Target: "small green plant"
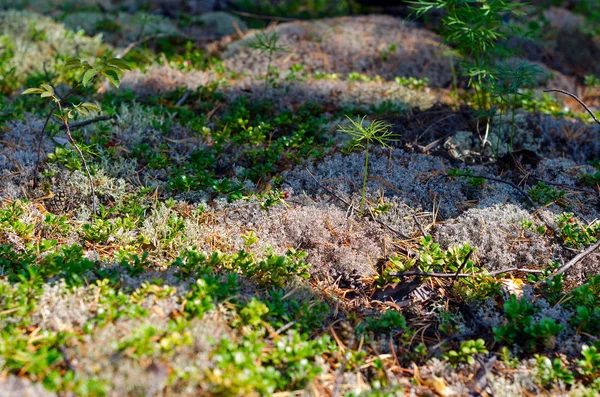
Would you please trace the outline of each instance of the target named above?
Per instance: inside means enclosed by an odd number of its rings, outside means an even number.
[[[469,85],[475,89],[476,109],[485,110],[489,109],[490,88],[494,78],[493,66],[506,55],[504,49],[500,48],[499,41],[507,37],[506,27],[503,21],[503,16],[518,11],[519,4],[508,0],[483,0],[479,1],[445,0],[417,0],[412,2],[416,18],[436,9],[442,9],[446,11],[446,15],[442,19],[442,35],[446,44],[451,45],[462,59],[462,69],[469,78]]]
[[[571,319],[572,325],[578,329],[587,333],[594,334],[600,332],[600,276],[598,275],[589,278],[587,282],[571,291],[567,296],[563,305],[574,310],[575,314]]]
[[[509,142],[510,150],[513,150],[515,131],[515,112],[520,98],[526,95],[522,89],[535,85],[536,76],[542,73],[540,69],[531,64],[514,65],[506,61],[514,51],[502,43],[507,41],[510,35],[524,35],[528,32],[516,32],[516,26],[505,23],[504,15],[521,14],[522,5],[514,1],[506,0],[413,0],[415,16],[419,17],[436,9],[447,12],[442,18],[441,34],[445,43],[452,47],[461,60],[461,72],[469,78],[469,86],[474,89],[473,104],[480,117],[487,125],[485,134],[482,140],[483,145],[488,143],[489,126],[498,109],[511,115],[511,133]],[[498,134],[498,141],[494,151],[497,156],[499,142],[501,134]]]
[[[392,43],[386,47],[382,50],[380,51],[379,55],[382,61],[384,62],[388,61],[393,54],[396,53],[398,47],[396,43]]]
[[[563,213],[557,216],[557,221],[564,244],[572,247],[579,248],[596,242],[599,234],[600,234],[600,222],[594,222],[589,225],[581,225],[574,217],[574,213]]]
[[[596,186],[600,186],[600,171],[597,171],[593,173],[584,173],[578,176],[581,182],[581,183],[587,186],[595,187]]]
[[[535,351],[538,346],[544,346],[553,341],[555,337],[563,328],[552,319],[548,318],[544,318],[538,321],[534,321],[534,316],[539,310],[531,303],[524,298],[518,299],[512,294],[509,300],[504,303],[504,308],[506,319],[506,324],[493,329],[496,340],[512,344],[516,344],[522,347],[527,351]]]
[[[92,209],[92,213],[96,213],[96,199],[93,180],[85,157],[80,147],[73,138],[69,124],[70,120],[75,118],[75,115],[88,116],[93,112],[100,112],[100,107],[94,103],[86,102],[76,104],[67,102],[67,99],[73,94],[78,86],[87,87],[98,76],[103,76],[112,84],[117,88],[120,84],[120,80],[125,70],[131,69],[128,63],[120,59],[114,58],[109,59],[105,58],[94,66],[90,65],[87,61],[82,61],[76,58],[68,58],[65,64],[65,72],[78,73],[78,76],[68,92],[64,95],[59,94],[51,83],[41,84],[39,88],[29,88],[23,91],[22,95],[33,94],[51,100],[54,104],[46,119],[46,122],[41,134],[43,135],[47,126],[49,119],[53,115],[63,123],[66,133],[70,142],[77,151],[82,162],[87,175],[91,191]],[[38,144],[38,166],[40,148]]]
[[[339,131],[349,134],[352,138],[348,145],[348,150],[351,151],[360,148],[365,150],[365,156],[363,182],[360,205],[360,213],[362,214],[365,200],[368,176],[369,156],[369,146],[376,143],[385,148],[391,148],[388,142],[396,141],[396,135],[389,131],[391,125],[377,120],[365,127],[364,122],[366,116],[359,118],[355,121],[347,116],[350,122],[350,126],[339,126]]]
[[[559,190],[553,187],[548,185],[542,181],[538,181],[536,185],[528,190],[528,194],[535,203],[539,205],[547,205],[558,201],[562,199],[567,193],[563,190]]]
[[[377,318],[368,318],[363,326],[365,330],[370,331],[379,332],[377,333],[385,332],[389,332],[395,330],[408,330],[406,319],[401,313],[395,310],[387,310],[381,317]]]
[[[533,222],[533,221],[528,220],[526,219],[522,219],[521,221],[521,225],[522,229],[532,231],[542,236],[546,234],[547,232],[547,228],[545,225],[541,225],[535,226]]]
[[[589,383],[597,381],[600,377],[600,353],[596,346],[583,345],[581,353],[584,358],[577,360],[578,370],[579,374]]]
[[[268,57],[267,67],[265,75],[263,97],[263,103],[266,101],[267,91],[270,79],[271,66],[273,54],[281,52],[288,52],[287,47],[278,45],[279,39],[279,34],[275,31],[269,32],[265,31],[261,31],[254,36],[252,40],[247,43],[248,48],[259,51],[260,55],[267,53]]]
[[[552,360],[546,356],[535,355],[537,363],[537,375],[543,386],[556,383],[561,383],[569,385],[573,384],[575,380],[573,373],[566,367],[561,359],[557,357]]]
[[[447,173],[448,177],[464,178],[468,178],[468,184],[474,187],[481,188],[485,183],[485,178],[477,177],[472,176],[474,171],[470,170],[461,170],[457,168],[451,168]]]
[[[493,78],[491,85],[491,97],[496,99],[499,103],[500,111],[506,114],[510,114],[510,129],[509,150],[514,151],[514,140],[516,132],[515,116],[517,108],[521,105],[522,98],[528,95],[523,89],[526,88],[531,88],[535,85],[537,76],[543,73],[541,69],[534,65],[526,63],[515,65],[505,62],[494,65]],[[498,153],[499,148],[495,147],[495,152]]]
[[[447,360],[455,367],[458,363],[466,363],[472,366],[475,362],[474,356],[478,354],[487,354],[489,353],[485,345],[485,341],[482,339],[475,340],[462,341],[458,351],[454,350],[451,350],[443,354],[443,358]]]
[[[428,87],[429,79],[426,77],[422,79],[412,77],[400,77],[396,76],[394,80],[398,84],[414,90],[423,90]]]

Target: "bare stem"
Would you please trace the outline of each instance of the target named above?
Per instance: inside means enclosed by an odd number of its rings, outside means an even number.
[[[66,132],[71,143],[75,147],[79,154],[82,160],[88,179],[91,191],[92,201],[92,214],[96,214],[96,198],[93,180],[90,172],[84,155],[80,148],[72,137],[69,126],[67,121],[65,120],[64,124],[66,128]],[[91,219],[93,223],[93,216]]]
[[[367,139],[365,146],[365,167],[363,179],[362,194],[360,205],[360,212],[362,216],[363,207],[364,207],[366,192],[368,175],[368,171],[369,149],[369,142]]]
[[[600,121],[585,103],[575,95],[569,92],[559,89],[551,89],[549,90],[544,90],[544,92],[558,92],[571,97],[580,103],[585,109],[592,117],[596,123],[600,125]]]
[[[73,92],[73,88],[71,88],[69,92],[63,97],[59,97],[60,102],[55,104],[49,112],[45,120],[44,125],[38,137],[37,148],[37,156],[35,169],[34,174],[34,187],[37,187],[38,183],[38,177],[39,171],[41,164],[41,153],[43,138],[45,134],[49,121],[53,114],[57,109],[61,109],[60,103],[67,99]]]

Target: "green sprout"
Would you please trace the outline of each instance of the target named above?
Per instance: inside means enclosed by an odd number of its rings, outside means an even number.
[[[279,37],[278,33],[274,31],[269,33],[264,31],[255,35],[253,39],[247,44],[247,47],[260,52],[260,54],[268,53],[268,57],[267,70],[265,76],[264,84],[263,103],[266,101],[267,90],[269,82],[269,79],[273,54],[277,52],[288,52],[287,47],[278,45]]]
[[[395,141],[396,134],[391,133],[389,130],[390,125],[381,121],[373,121],[369,126],[364,126],[364,121],[366,116],[359,118],[355,121],[346,116],[352,125],[346,126],[339,126],[339,131],[349,134],[352,138],[347,148],[351,151],[357,148],[365,149],[365,163],[362,189],[360,205],[360,211],[361,215],[365,200],[367,180],[368,179],[369,147],[372,144],[377,143],[386,148],[391,148],[387,142]]]

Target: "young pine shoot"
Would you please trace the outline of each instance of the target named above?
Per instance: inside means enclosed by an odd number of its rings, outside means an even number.
[[[389,130],[390,125],[381,121],[374,121],[368,126],[364,125],[365,116],[354,121],[348,115],[347,117],[351,124],[347,126],[339,126],[338,131],[349,134],[352,138],[348,145],[348,150],[352,151],[357,148],[365,149],[365,160],[363,181],[360,205],[360,212],[362,216],[363,207],[365,200],[368,176],[369,154],[369,147],[374,144],[378,144],[385,148],[391,148],[388,142],[395,141],[396,134],[391,133]]]
[[[279,40],[279,36],[277,32],[269,32],[261,31],[255,35],[253,39],[247,44],[247,47],[259,51],[260,55],[267,53],[268,57],[267,69],[265,75],[263,97],[263,104],[266,100],[267,90],[269,82],[269,79],[273,54],[279,52],[289,52],[287,47],[278,45]]]
[[[514,140],[516,131],[515,120],[516,107],[520,107],[519,100],[529,96],[522,90],[525,88],[530,88],[534,87],[538,76],[544,73],[538,66],[532,64],[524,63],[517,64],[506,62],[502,62],[494,67],[495,71],[495,79],[491,91],[492,98],[497,99],[501,108],[505,114],[510,114],[510,131],[509,150],[514,151]]]

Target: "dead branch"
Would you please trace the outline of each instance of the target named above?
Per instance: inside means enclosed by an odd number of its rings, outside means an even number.
[[[71,130],[89,125],[97,122],[110,120],[114,118],[114,116],[100,116],[95,118],[82,121],[77,123],[69,124],[69,127]],[[61,130],[66,130],[66,128],[64,124],[63,124],[58,128]]]
[[[418,220],[417,216],[413,213],[412,215],[413,219],[422,235],[427,238],[428,234],[424,229]]]
[[[335,198],[342,202],[343,203],[348,207],[352,205],[336,194],[331,190],[325,186],[319,181],[316,178],[310,171],[306,166],[305,168],[304,168],[311,177],[319,187],[326,191]]]
[[[537,205],[533,201],[531,198],[525,191],[515,184],[509,181],[503,180],[499,178],[491,177],[483,175],[466,174],[464,175],[456,176],[457,177],[476,178],[480,178],[496,182],[505,184],[510,186],[514,189],[521,195],[526,198],[530,205],[535,209],[537,209]],[[445,174],[444,176],[449,178],[451,177],[456,177]]]
[[[539,286],[543,282],[552,280],[556,276],[561,274],[565,272],[570,268],[581,261],[585,257],[593,252],[600,247],[600,239],[597,242],[589,246],[583,251],[578,254],[568,262],[560,267],[549,277],[544,280],[537,282],[534,286]]]
[[[137,46],[142,44],[148,41],[156,38],[160,38],[170,36],[174,35],[173,34],[161,33],[157,34],[153,34],[142,38],[131,43],[121,52],[115,57],[118,58],[122,58],[126,56],[131,50]]]
[[[544,92],[558,92],[571,97],[580,103],[585,109],[592,117],[595,122],[600,125],[600,121],[586,104],[580,99],[575,95],[569,92],[559,89],[552,89],[548,90],[544,90]]]

